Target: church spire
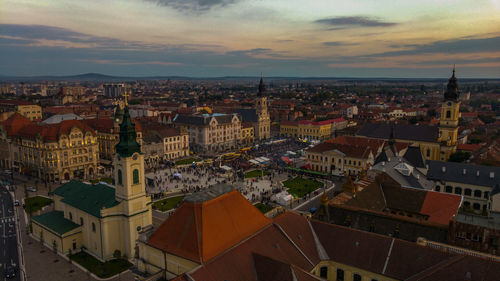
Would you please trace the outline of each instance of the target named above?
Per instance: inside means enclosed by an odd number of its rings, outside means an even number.
[[[455,76],[455,65],[454,65],[452,73],[452,75],[449,79],[447,86],[446,92],[444,94],[444,99],[447,100],[451,100],[455,101],[458,100],[459,94],[457,78]]]
[[[124,109],[123,117],[122,122],[120,125],[119,138],[120,136],[119,143],[115,147],[117,153],[122,157],[129,157],[136,152],[141,153],[140,144],[136,141],[137,133],[136,135],[135,124],[132,122],[127,104]]]
[[[263,81],[262,71],[261,73],[260,82],[258,88],[259,92],[258,93],[259,96],[262,96],[264,94],[265,88]]]

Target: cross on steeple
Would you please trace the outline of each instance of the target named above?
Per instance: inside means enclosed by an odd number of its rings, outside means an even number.
[[[127,89],[125,89],[124,92],[125,92],[123,96],[124,96],[124,102],[125,106],[128,106],[128,99],[129,95]]]

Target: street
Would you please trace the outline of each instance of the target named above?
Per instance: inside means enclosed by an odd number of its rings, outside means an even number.
[[[20,280],[19,274],[20,274],[18,265],[19,265],[18,247],[14,211],[14,205],[11,196],[5,187],[1,186],[0,189],[0,236],[1,234],[0,243],[0,260],[1,280],[6,280],[3,273],[10,267],[15,267],[16,271],[16,277],[8,280]]]

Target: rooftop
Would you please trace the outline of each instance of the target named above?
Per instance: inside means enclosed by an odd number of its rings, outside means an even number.
[[[68,219],[64,218],[64,213],[61,211],[53,211],[41,215],[32,217],[34,221],[48,228],[61,235],[66,233],[81,226],[77,224]]]

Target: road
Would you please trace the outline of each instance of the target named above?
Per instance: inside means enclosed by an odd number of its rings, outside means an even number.
[[[294,207],[294,211],[295,210],[306,212],[309,212],[312,208],[317,207],[319,206],[320,202],[323,193],[322,189],[320,193],[319,191],[317,195],[303,204],[301,204],[296,207]],[[329,199],[333,198],[335,192],[340,190],[342,185],[342,181],[338,179],[334,179],[336,180],[332,183],[334,184],[334,188],[330,188],[328,187],[327,195]]]
[[[8,280],[20,280],[18,267],[19,263],[18,247],[18,243],[16,231],[16,226],[14,212],[14,206],[11,196],[4,186],[0,186],[0,236],[1,234],[0,243],[0,270],[2,275],[0,280],[4,280],[4,273],[8,266],[12,265],[17,268],[16,277]]]

